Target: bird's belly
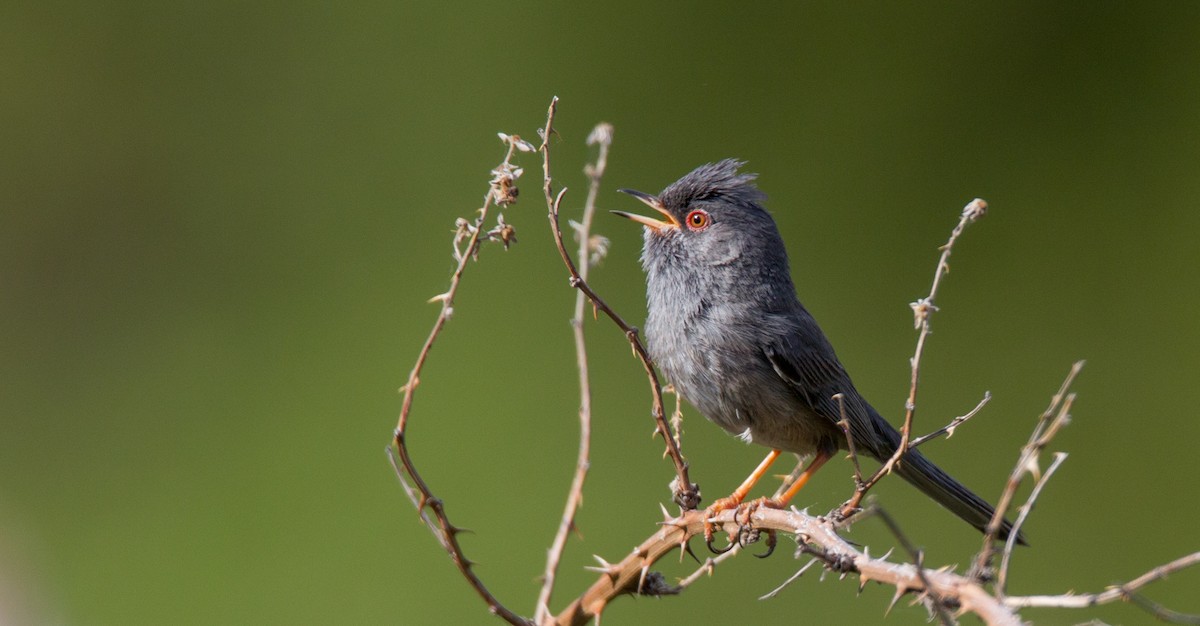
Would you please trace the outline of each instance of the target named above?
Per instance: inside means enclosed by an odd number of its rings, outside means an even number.
[[[730,368],[710,360],[704,367],[696,367],[694,363],[679,368],[667,358],[662,364],[664,371],[682,396],[708,419],[729,433],[747,442],[800,454],[811,454],[819,448],[836,447],[836,437],[827,419],[815,414],[771,371],[757,371],[752,368]]]
[[[813,413],[809,406],[779,375],[755,346],[760,345],[761,325],[739,322],[746,317],[737,307],[727,303],[719,305],[692,303],[685,307],[676,301],[677,308],[698,312],[692,318],[665,317],[655,314],[661,307],[651,306],[646,329],[651,356],[682,397],[708,419],[729,433],[756,444],[800,454],[808,454],[819,448],[828,449],[837,445],[837,429],[829,420]]]

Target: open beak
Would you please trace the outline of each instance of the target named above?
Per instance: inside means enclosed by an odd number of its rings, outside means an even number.
[[[662,204],[655,196],[631,189],[618,189],[619,192],[625,193],[633,196],[665,216],[669,221],[665,222],[650,217],[619,211],[610,211],[614,214],[640,223],[656,231],[664,229],[676,228],[680,225],[671,214],[663,208]]]

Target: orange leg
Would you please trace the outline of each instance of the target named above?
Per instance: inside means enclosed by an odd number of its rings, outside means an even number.
[[[706,518],[711,518],[723,511],[736,508],[738,517],[745,515],[748,524],[750,515],[760,506],[783,509],[790,501],[806,484],[815,472],[832,457],[832,453],[824,450],[818,451],[808,466],[779,498],[770,500],[762,498],[747,504],[742,504],[747,495],[780,455],[780,450],[773,449],[751,474],[730,496],[717,500],[705,510]],[[705,540],[711,550],[721,552],[712,547],[712,543],[715,526],[706,521],[704,525]],[[775,545],[774,534],[768,530],[768,552],[764,556],[771,554]],[[735,544],[731,543],[730,548]]]
[[[815,472],[829,460],[832,456],[831,452],[823,451],[818,451],[806,469],[799,475],[795,481],[780,498],[767,502],[768,506],[779,508],[784,508],[790,501],[805,485]]]
[[[720,512],[734,508],[740,505],[754,486],[763,476],[778,457],[782,451],[773,448],[771,451],[757,467],[731,495],[717,500],[706,509],[706,515],[710,517]]]

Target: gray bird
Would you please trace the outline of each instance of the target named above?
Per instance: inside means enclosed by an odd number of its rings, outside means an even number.
[[[843,417],[834,394],[841,394],[856,452],[884,461],[892,456],[900,443],[900,434],[860,395],[816,321],[796,297],[784,244],[773,219],[761,204],[765,196],[754,184],[755,174],[737,173],[743,162],[728,160],[701,166],[664,189],[658,196],[621,188],[665,216],[666,221],[619,211],[613,213],[645,225],[641,261],[647,277],[648,317],[644,328],[649,353],[681,396],[715,424],[746,441],[769,447],[773,451],[733,494],[712,504],[710,512],[737,507],[781,451],[814,457],[809,466],[774,506],[783,506],[838,449],[847,449],[847,440],[838,423]],[[981,532],[992,518],[994,508],[913,449],[895,467],[896,473]],[[1006,538],[1012,526],[1005,520],[1000,535]]]

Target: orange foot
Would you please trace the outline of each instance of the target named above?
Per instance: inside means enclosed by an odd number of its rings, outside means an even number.
[[[753,514],[761,507],[780,509],[786,508],[786,502],[763,497],[747,502],[741,502],[736,493],[729,497],[718,500],[705,510],[705,518],[704,528],[706,545],[713,553],[722,554],[732,549],[735,545],[744,547],[758,540],[761,531],[753,527],[751,523]],[[722,549],[716,548],[713,544],[715,525],[709,521],[720,513],[731,509],[735,511],[734,520],[738,525],[736,538],[732,535],[728,546]],[[757,557],[764,558],[773,553],[777,543],[775,530],[767,530],[767,551]]]

